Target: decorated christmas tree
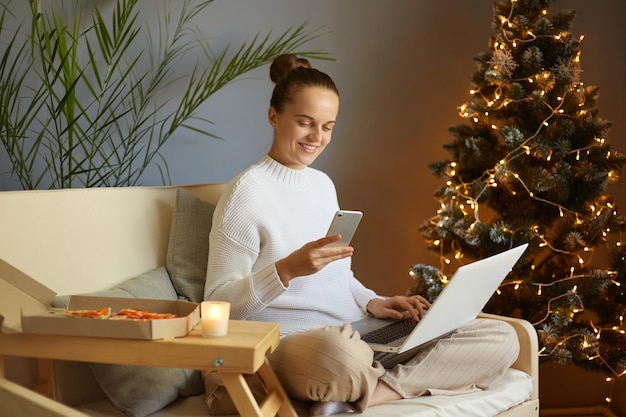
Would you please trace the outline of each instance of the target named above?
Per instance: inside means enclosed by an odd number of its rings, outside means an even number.
[[[608,185],[617,181],[626,157],[610,149],[607,139],[610,123],[600,118],[595,107],[599,88],[582,83],[580,37],[573,37],[570,31],[576,11],[549,12],[550,0],[507,0],[494,3],[494,33],[489,42],[489,49],[476,57],[477,70],[471,79],[473,88],[467,102],[458,108],[463,123],[449,129],[454,140],[444,146],[452,158],[429,165],[431,172],[445,182],[434,194],[441,207],[420,229],[430,249],[440,254],[440,268],[419,264],[411,269],[414,285],[409,292],[435,297],[447,282],[449,270],[461,264],[492,255],[528,241],[529,248],[484,309],[488,312],[523,318],[532,323],[538,331],[541,357],[561,363],[571,363],[626,379],[626,295],[626,248],[624,244],[625,223],[607,190]]]

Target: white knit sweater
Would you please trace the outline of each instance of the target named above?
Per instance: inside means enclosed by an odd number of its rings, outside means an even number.
[[[205,299],[231,301],[231,318],[279,322],[282,335],[328,325],[337,325],[357,320],[365,314],[367,303],[378,295],[362,285],[353,275],[349,258],[333,262],[315,274],[296,278],[286,288],[280,280],[275,269],[275,262],[311,241],[317,240],[325,235],[338,205],[335,186],[327,175],[310,167],[300,170],[287,168],[266,155],[260,161],[243,171],[228,184],[215,210],[211,232]]]

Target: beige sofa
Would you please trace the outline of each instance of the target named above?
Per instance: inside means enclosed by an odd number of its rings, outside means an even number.
[[[96,292],[123,285],[133,278],[166,266],[171,248],[172,221],[179,216],[177,190],[183,188],[201,203],[216,202],[223,188],[223,184],[205,184],[180,187],[153,187],[74,189],[51,191],[34,191],[0,192],[0,257],[61,295]],[[71,362],[54,362],[51,372],[42,372],[55,376],[51,381],[41,381],[41,363],[20,358],[6,357],[0,371],[7,377],[0,382],[0,415],[27,415],[56,416],[67,415],[124,416],[103,392],[89,365]],[[530,324],[521,320],[498,317],[511,323],[519,334],[521,346],[520,356],[502,383],[488,391],[451,397],[426,397],[399,401],[366,410],[364,417],[490,416],[495,415],[502,417],[539,416],[537,335]],[[202,392],[183,398],[179,398],[157,412],[157,416],[193,416],[208,415]],[[23,389],[21,385],[33,388],[47,396],[54,394],[56,402]],[[186,224],[187,230],[204,233],[194,224]],[[38,409],[37,414],[14,411]],[[299,414],[306,415],[306,410],[297,406]]]

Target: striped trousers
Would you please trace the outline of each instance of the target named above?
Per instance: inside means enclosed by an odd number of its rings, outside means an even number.
[[[519,343],[515,331],[508,323],[490,319],[476,319],[443,338],[401,354],[389,353],[374,353],[349,324],[339,327],[333,326],[285,336],[276,350],[269,358],[271,365],[289,396],[300,401],[335,401],[348,402],[359,411],[365,409],[379,380],[383,381],[404,398],[409,398],[424,395],[454,395],[488,388],[500,379],[516,359],[519,353]]]

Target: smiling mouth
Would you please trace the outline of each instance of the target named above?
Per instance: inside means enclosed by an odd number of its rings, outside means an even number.
[[[317,146],[310,145],[302,143],[300,143],[300,145],[306,152],[311,153],[315,152],[317,148]]]

